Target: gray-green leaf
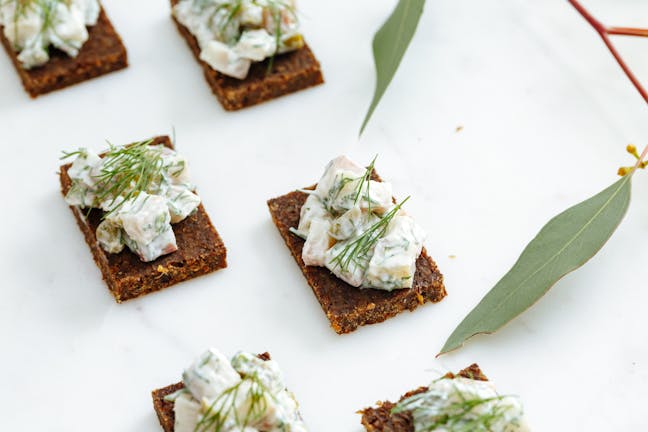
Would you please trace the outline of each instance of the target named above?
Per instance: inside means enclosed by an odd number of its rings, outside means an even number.
[[[514,266],[464,319],[447,340],[440,355],[461,347],[466,340],[475,335],[495,332],[535,303],[562,277],[582,266],[601,249],[617,228],[627,211],[631,195],[631,173],[598,194],[565,211],[548,222],[525,249]]]
[[[426,0],[399,0],[397,7],[375,36],[373,42],[373,49],[376,72],[376,85],[373,98],[359,133],[362,134],[374,111],[392,80],[414,35]]]

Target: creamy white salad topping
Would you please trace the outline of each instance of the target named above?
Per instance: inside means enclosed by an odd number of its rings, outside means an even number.
[[[302,48],[304,43],[299,27],[294,0],[180,0],[173,8],[174,17],[192,33],[197,40],[201,51],[200,58],[216,71],[238,79],[246,79],[252,62],[259,62],[277,55]]]
[[[64,52],[71,57],[76,57],[80,49],[89,37],[86,26],[92,26],[96,24],[100,13],[100,6],[98,0],[0,0],[0,23],[3,27],[4,35],[19,54],[18,58],[24,69],[29,69],[43,65],[49,61],[49,48],[52,46]]]
[[[68,171],[72,184],[65,198],[68,204],[82,208],[96,208],[104,211],[104,217],[96,231],[97,242],[107,253],[119,253],[126,247],[139,256],[142,261],[148,262],[177,250],[176,239],[171,225],[181,221],[196,211],[201,201],[195,193],[195,187],[189,180],[186,159],[173,150],[161,145],[150,145],[152,141],[145,141],[122,147],[113,147],[102,157],[84,148],[67,156],[77,156]]]
[[[397,204],[393,203],[391,183],[371,180],[374,162],[367,168],[363,168],[343,155],[329,163],[315,190],[305,190],[309,195],[301,210],[299,226],[291,232],[305,239],[302,255],[304,263],[311,266],[325,266],[338,277],[354,287],[373,288],[388,290],[411,288],[416,268],[416,261],[422,250],[425,234],[422,228],[402,210],[402,205],[407,199]]]
[[[410,412],[413,416],[415,432],[433,431],[446,432],[526,432],[530,430],[525,420],[522,406],[518,398],[513,396],[502,396],[497,393],[492,383],[485,381],[479,381],[461,377],[449,378],[444,377],[431,383],[426,392],[417,394],[403,400],[391,412]]]
[[[287,390],[278,364],[272,360],[264,360],[250,353],[240,352],[228,359],[216,349],[210,349],[199,357],[183,374],[184,389],[165,398],[174,402],[175,432],[307,432],[307,428],[301,418],[294,395]]]

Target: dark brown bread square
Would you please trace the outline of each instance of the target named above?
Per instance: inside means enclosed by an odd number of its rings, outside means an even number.
[[[185,387],[184,384],[180,382],[175,384],[159,389],[153,391],[152,394],[154,408],[164,432],[173,432],[175,419],[174,410],[174,402],[165,400],[165,397]]]
[[[362,416],[361,422],[368,432],[414,432],[414,428],[412,415],[408,412],[392,414],[392,410],[397,404],[387,401],[378,403],[376,408],[367,408],[359,412]],[[472,365],[456,374],[458,376],[475,380],[487,381],[486,377],[482,372],[477,364]],[[427,391],[428,387],[421,387],[407,393],[400,398],[399,402],[411,396]],[[446,377],[452,379],[456,375],[449,372]]]
[[[376,289],[361,289],[353,287],[340,279],[324,267],[306,266],[302,259],[303,240],[290,232],[291,227],[297,228],[299,222],[301,208],[309,195],[296,191],[283,196],[269,200],[268,204],[273,221],[298,264],[327,316],[333,329],[339,334],[352,332],[360,326],[384,321],[407,309],[411,311],[427,302],[440,302],[446,295],[443,278],[436,265],[424,248],[416,263],[416,270],[412,289],[395,290],[390,292]],[[375,179],[379,180],[378,176],[374,175]]]
[[[262,62],[254,62],[246,79],[241,80],[227,76],[216,71],[200,59],[200,48],[196,39],[187,28],[182,25],[172,16],[179,31],[189,45],[196,59],[202,67],[208,83],[225,110],[233,111],[261,103],[278,97],[320,84],[324,82],[319,63],[310,49],[307,45],[296,51],[275,56],[271,70],[268,74],[269,59]],[[177,4],[179,0],[171,0],[171,7]]]
[[[164,432],[174,432],[174,427],[175,417],[173,408],[175,403],[164,399],[167,396],[185,387],[184,384],[181,382],[159,389],[152,391],[152,396],[154,408]],[[266,352],[257,356],[261,359],[267,361],[271,359],[270,354]]]
[[[213,226],[201,203],[195,213],[173,226],[178,248],[176,252],[161,257],[151,262],[142,262],[137,255],[126,249],[118,254],[109,254],[102,249],[96,239],[96,229],[101,221],[102,212],[94,209],[88,214],[86,210],[70,206],[78,225],[82,231],[105,281],[117,302],[128,300],[226,267],[226,249],[218,233]],[[71,163],[61,167],[60,172],[61,191],[65,197],[71,185],[71,180],[67,173]],[[163,144],[171,148],[172,146],[168,135],[154,138],[154,144]]]
[[[65,53],[54,48],[50,48],[50,60],[43,66],[27,70],[22,67],[10,42],[5,38],[2,26],[0,26],[0,38],[18,73],[25,89],[32,98],[66,87],[127,67],[128,63],[126,50],[119,35],[117,34],[105,12],[102,8],[96,25],[88,27],[89,38],[80,50],[77,57],[72,58]]]

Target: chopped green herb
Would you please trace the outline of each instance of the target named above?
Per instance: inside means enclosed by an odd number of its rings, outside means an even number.
[[[119,147],[111,145],[109,150],[103,157],[103,163],[99,174],[95,177],[97,181],[96,188],[98,201],[112,200],[106,212],[105,217],[119,209],[125,202],[136,197],[141,192],[153,192],[163,180],[163,161],[161,152],[150,146],[152,140],[138,142],[124,147]],[[82,154],[83,149],[76,152],[64,153],[63,159]],[[119,196],[123,200],[118,200]]]
[[[449,402],[445,400],[439,399],[439,404],[425,404],[426,400],[431,397],[427,392],[421,393],[407,398],[396,405],[392,410],[393,414],[405,412],[411,412],[416,422],[417,417],[426,419],[426,424],[421,428],[417,427],[416,431],[432,431],[440,429],[450,432],[492,432],[492,427],[502,420],[506,415],[508,407],[495,404],[486,412],[476,412],[477,408],[489,403],[503,400],[506,396],[496,396],[484,398],[465,396],[455,385],[455,390],[459,397],[459,401]]]
[[[362,267],[379,239],[383,237],[387,230],[390,222],[398,213],[404,203],[408,201],[410,197],[409,196],[394,207],[377,222],[370,227],[354,240],[345,246],[340,253],[333,258],[332,262],[336,267],[340,267],[343,271],[347,271],[352,263]]]
[[[267,408],[267,397],[275,398],[272,394],[266,387],[256,374],[246,377],[234,386],[224,391],[211,405],[195,427],[194,432],[221,432],[226,424],[227,420],[232,419],[238,427],[242,429],[246,427],[254,424],[262,418]],[[244,383],[250,383],[250,386],[245,396],[249,401],[249,406],[243,416],[238,413],[236,403],[240,391]]]
[[[365,172],[361,178],[358,186],[354,200],[354,204],[356,205],[362,194],[363,187],[365,182],[367,183],[367,188],[366,193],[364,197],[368,204],[368,213],[371,214],[370,184],[371,176],[374,170],[375,162],[378,156],[376,155],[367,168]]]

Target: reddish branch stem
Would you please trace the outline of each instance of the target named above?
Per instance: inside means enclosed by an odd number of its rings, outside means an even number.
[[[646,146],[646,147],[640,156],[640,157],[637,163],[637,167],[641,166],[642,162],[644,162],[644,161],[648,155],[648,146]]]
[[[633,36],[644,37],[648,37],[648,29],[629,28],[625,27],[607,27],[607,33],[611,35]]]
[[[618,63],[644,100],[648,103],[648,93],[634,74],[630,69],[612,43],[609,36],[613,34],[617,35],[648,36],[648,30],[624,28],[608,28],[598,20],[582,6],[578,0],[567,0],[594,29],[595,29]]]

